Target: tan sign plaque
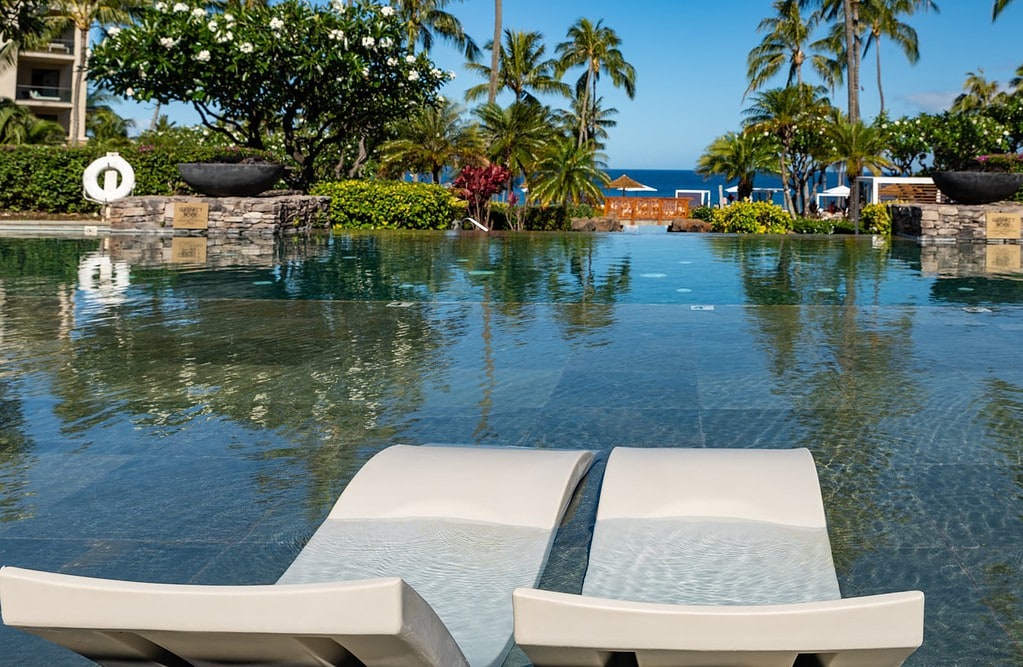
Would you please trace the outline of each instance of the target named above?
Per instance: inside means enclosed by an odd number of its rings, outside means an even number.
[[[1023,218],[1020,214],[1006,213],[986,213],[986,225],[987,239],[1021,239],[1021,218]]]
[[[177,202],[174,204],[173,221],[173,229],[204,230],[208,228],[209,203]]]
[[[207,238],[203,236],[184,236],[173,238],[171,248],[171,261],[179,263],[205,263],[207,258]]]
[[[1019,272],[1023,266],[1023,246],[1015,244],[986,245],[986,271],[992,273],[1010,273]]]

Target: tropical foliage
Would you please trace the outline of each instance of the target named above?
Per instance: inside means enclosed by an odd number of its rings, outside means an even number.
[[[435,100],[438,89],[449,76],[437,69],[425,54],[413,55],[406,51],[404,26],[392,7],[359,2],[351,5],[339,0],[327,7],[315,7],[300,0],[288,0],[272,5],[257,5],[234,12],[181,2],[169,5],[161,0],[145,10],[131,27],[109,31],[106,40],[94,49],[91,65],[97,81],[121,95],[143,101],[191,103],[207,127],[241,146],[264,149],[270,136],[276,136],[293,164],[290,180],[294,186],[305,188],[313,181],[317,162],[330,154],[336,163],[351,159],[359,168],[370,150],[384,139],[390,123]]]

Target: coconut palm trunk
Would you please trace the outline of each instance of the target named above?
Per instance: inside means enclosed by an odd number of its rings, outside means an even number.
[[[498,76],[500,61],[500,49],[502,29],[502,0],[495,0],[495,9],[494,32],[492,44],[491,67],[488,96],[488,103],[495,104],[498,87]]]
[[[72,86],[72,102],[70,120],[69,145],[78,146],[80,142],[83,105],[79,103],[82,90],[85,84],[86,62],[89,34],[89,26],[84,27],[78,26],[77,31],[79,40],[75,58],[74,72]]]

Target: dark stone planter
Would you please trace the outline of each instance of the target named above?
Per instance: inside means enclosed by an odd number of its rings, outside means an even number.
[[[283,165],[268,163],[179,163],[177,167],[182,179],[196,191],[209,196],[255,196],[272,187],[283,175]]]
[[[961,204],[974,205],[991,203],[1005,200],[1012,196],[1023,184],[1023,174],[997,172],[951,171],[949,172],[936,172],[932,175],[936,187],[949,198]]]

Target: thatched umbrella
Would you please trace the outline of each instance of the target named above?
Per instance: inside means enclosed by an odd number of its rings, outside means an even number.
[[[642,184],[625,174],[624,174],[608,183],[605,187],[609,189],[621,189],[623,197],[626,191],[655,191],[656,189]]]

